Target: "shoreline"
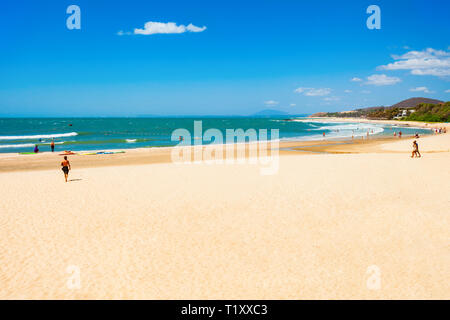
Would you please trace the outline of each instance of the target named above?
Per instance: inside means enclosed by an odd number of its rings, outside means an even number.
[[[404,136],[401,138],[390,136],[372,136],[368,139],[363,137],[353,139],[349,138],[345,139],[329,139],[309,141],[280,141],[275,149],[279,152],[279,156],[318,154],[344,154],[380,153],[397,152],[382,150],[380,146],[387,143],[392,143],[404,141],[410,141],[415,136]],[[158,147],[156,148],[116,149],[108,151],[125,151],[124,153],[110,154],[84,155],[82,150],[73,155],[68,155],[73,167],[78,169],[116,166],[139,165],[145,165],[167,163],[173,163],[171,156],[175,147]],[[58,153],[43,152],[37,154],[25,155],[14,153],[0,154],[0,173],[23,171],[31,171],[52,170],[59,169],[59,164],[62,160],[63,156]],[[242,145],[234,144],[234,154],[236,159],[238,147],[244,147],[245,153],[245,160],[249,159],[249,148],[252,144],[246,143]],[[195,150],[201,149],[203,154],[207,149],[207,146],[187,146],[179,148],[185,150],[191,148],[191,159],[194,161],[193,157]],[[269,155],[271,152],[271,143],[261,145],[267,146],[263,149],[256,147],[256,149],[259,155],[262,149]],[[222,149],[225,156],[228,144],[214,146]],[[434,137],[434,134],[423,136],[419,139],[423,139]],[[397,151],[403,153],[410,151]]]
[[[404,126],[405,127],[415,127],[429,129],[440,128],[444,127],[448,129],[450,128],[450,123],[436,122],[407,121],[391,120],[381,120],[362,118],[358,118],[346,117],[342,118],[336,117],[311,117],[310,119],[314,121],[314,119],[319,119],[324,122],[343,122],[366,123],[375,123],[380,124],[395,125],[400,127]]]
[[[166,163],[171,163],[171,153],[176,146],[169,146],[165,147],[145,147],[118,149],[106,149],[74,151],[76,155],[69,155],[78,168],[82,168],[123,165]],[[333,154],[340,153],[363,153],[374,152],[377,145],[387,142],[399,140],[398,138],[382,134],[374,134],[368,139],[364,136],[357,136],[353,139],[349,137],[328,137],[316,140],[288,140],[278,139],[278,149],[280,155],[327,153]],[[62,158],[62,151],[46,152],[35,154],[5,153],[0,153],[0,172],[44,170],[51,170],[57,167]],[[336,118],[317,117],[308,119],[294,119],[290,121],[313,121],[318,118],[321,122],[349,122],[362,123],[395,124],[404,127],[415,126],[428,129],[445,126],[449,128],[450,124],[442,123],[426,123],[389,121],[348,118]],[[115,152],[124,151],[120,154],[108,154],[88,155],[84,153],[93,153],[101,151]],[[198,148],[206,149],[208,145],[199,146],[186,146],[180,148],[190,148],[194,150]],[[251,143],[245,142],[244,146],[247,157]],[[228,144],[214,145],[226,150]],[[410,139],[414,136],[403,136],[402,140]],[[268,141],[266,150],[270,150],[270,141]],[[235,143],[235,150],[240,144]],[[435,135],[431,133],[423,137]]]
[[[371,120],[363,118],[346,118],[324,117],[313,117],[311,118],[304,118],[300,119],[296,118],[290,119],[283,119],[283,121],[304,122],[313,122],[319,120],[324,123],[346,122],[351,123],[372,123],[390,125],[394,124],[399,127],[409,128],[410,129],[415,127],[423,129],[429,129],[443,127],[450,128],[449,123],[433,123],[411,122],[399,122],[395,120]],[[327,137],[324,139],[317,134],[316,138],[310,140],[310,136],[305,136],[303,139],[299,137],[295,138],[280,138],[278,139],[280,143],[288,143],[293,142],[297,143],[310,142],[317,142],[325,140],[331,140],[329,141],[350,139],[352,136],[347,136]],[[166,148],[175,148],[176,146],[152,146],[147,146],[124,148],[114,148],[92,149],[70,150],[77,153],[89,153],[105,151],[121,151],[141,149],[145,150],[148,149],[159,149],[163,150]],[[21,152],[0,152],[0,157],[4,156],[21,155]],[[31,146],[36,144],[50,146],[50,141],[43,143],[30,143],[30,150],[32,150]],[[380,133],[370,135],[377,138],[386,136]],[[52,152],[46,151],[40,152],[37,154],[47,154]],[[359,138],[366,135],[356,135],[355,138]],[[63,142],[55,142],[56,145],[61,145]],[[54,153],[60,153],[64,150],[59,150]],[[63,135],[71,134],[73,133],[68,133]],[[413,123],[416,126],[412,126]],[[37,138],[40,135],[36,135]]]

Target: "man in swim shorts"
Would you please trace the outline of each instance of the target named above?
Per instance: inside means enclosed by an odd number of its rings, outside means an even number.
[[[64,160],[61,162],[62,170],[64,173],[65,178],[65,182],[69,181],[68,180],[68,176],[69,170],[71,170],[70,162],[67,160],[67,156],[64,156]]]

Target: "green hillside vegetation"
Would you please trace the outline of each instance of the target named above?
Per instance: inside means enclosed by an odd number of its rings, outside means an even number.
[[[368,119],[386,119],[391,120],[395,117],[400,113],[400,109],[395,107],[393,108],[388,108],[376,110],[371,112],[366,115]]]
[[[450,101],[441,104],[428,104],[424,103],[420,104],[415,108],[415,112],[412,113],[403,120],[417,121],[436,122],[450,122]]]
[[[418,121],[435,122],[450,122],[450,102],[437,104],[422,103],[413,108],[401,108],[393,107],[375,110],[367,114],[367,118],[372,119],[386,119],[390,120],[401,114],[402,110],[407,109],[407,116],[401,118],[400,120]]]
[[[350,117],[374,119],[385,120],[407,120],[414,121],[437,122],[450,122],[450,101],[444,102],[439,100],[424,98],[409,98],[411,99],[404,100],[392,106],[388,107],[381,106],[357,109],[352,111],[336,112],[321,112],[311,115],[311,117],[338,117],[345,118]],[[407,114],[403,116],[405,109]]]

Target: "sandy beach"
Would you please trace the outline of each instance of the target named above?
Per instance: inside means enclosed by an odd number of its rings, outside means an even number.
[[[73,168],[66,184],[58,164],[62,157],[47,153],[35,156],[0,154],[0,299],[450,299],[450,197],[450,133],[422,137],[418,140],[422,158],[410,158],[412,140],[387,138],[370,140],[296,143],[282,143],[278,171],[272,175],[261,175],[258,164],[171,164],[169,148],[131,150],[124,154],[93,156],[69,156]]]

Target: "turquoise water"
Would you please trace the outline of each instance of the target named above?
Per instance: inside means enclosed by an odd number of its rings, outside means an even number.
[[[324,123],[316,120],[300,119],[296,121],[285,121],[285,118],[277,117],[260,118],[242,117],[200,117],[178,118],[173,118],[35,118],[10,118],[0,119],[0,152],[4,153],[33,151],[34,145],[38,144],[41,152],[50,150],[50,143],[53,137],[55,144],[55,151],[71,150],[75,151],[86,150],[101,150],[152,147],[173,146],[179,143],[178,139],[171,140],[172,133],[175,129],[182,128],[187,129],[191,134],[192,142],[200,137],[194,137],[194,121],[202,121],[202,132],[211,128],[215,128],[221,131],[225,137],[226,129],[255,129],[258,133],[260,129],[268,129],[268,138],[270,138],[270,129],[279,129],[279,140],[321,140],[324,131],[327,138],[339,138],[355,136],[365,136],[368,130],[371,135],[392,135],[394,131],[399,131],[399,128],[385,125],[345,123]],[[405,135],[420,134],[427,134],[430,130],[415,128],[402,128],[401,130]]]

